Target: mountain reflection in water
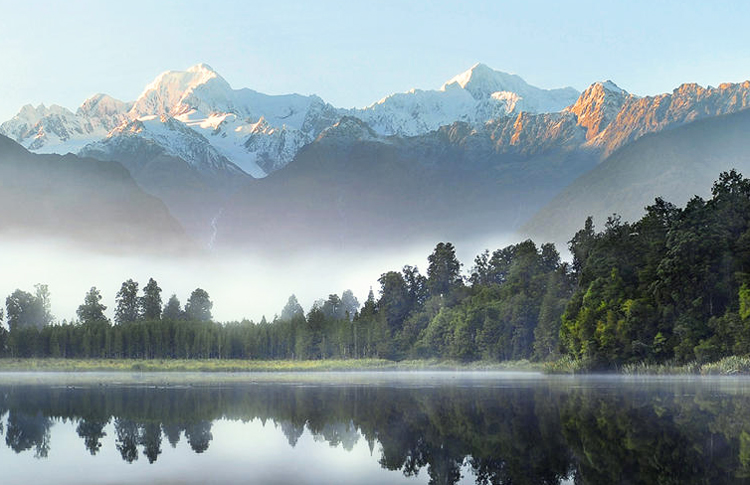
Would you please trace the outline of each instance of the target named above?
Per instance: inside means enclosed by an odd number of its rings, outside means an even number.
[[[399,471],[405,477],[416,476],[435,484],[471,483],[485,484],[632,483],[750,483],[750,389],[721,390],[702,381],[614,382],[592,380],[570,381],[541,380],[459,384],[449,381],[427,386],[376,384],[337,385],[264,382],[170,386],[89,384],[73,386],[16,383],[0,385],[0,428],[5,444],[17,454],[32,454],[43,462],[55,446],[53,423],[72,425],[88,455],[99,455],[108,432],[113,428],[115,448],[125,462],[147,461],[157,466],[165,447],[176,447],[182,440],[197,455],[209,450],[214,439],[211,428],[219,421],[236,422],[236,426],[255,420],[272,423],[293,449],[307,430],[319,443],[350,450],[363,439],[382,469]]]

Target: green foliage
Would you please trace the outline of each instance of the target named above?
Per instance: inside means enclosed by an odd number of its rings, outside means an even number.
[[[210,321],[212,318],[211,310],[213,305],[207,292],[200,288],[196,288],[191,294],[185,306],[186,317],[188,320],[203,321]]]
[[[6,298],[7,320],[9,329],[41,328],[52,323],[53,319],[50,310],[50,295],[47,285],[36,284],[34,294],[18,289]]]
[[[162,309],[162,301],[161,294],[162,290],[154,279],[150,278],[147,284],[143,289],[143,296],[139,299],[140,311],[140,317],[145,320],[160,320]]]
[[[428,258],[427,281],[427,287],[432,296],[445,295],[462,284],[462,279],[460,273],[461,264],[456,257],[454,246],[450,243],[439,242],[432,254]]]
[[[122,283],[121,287],[116,296],[116,305],[114,317],[115,323],[120,324],[135,322],[139,316],[138,283],[129,278],[128,280]]]
[[[101,303],[102,296],[96,287],[92,287],[86,295],[84,299],[84,303],[78,307],[77,312],[78,317],[84,325],[98,322],[107,321],[104,312],[108,308]]]
[[[750,268],[750,182],[733,170],[721,174],[712,191],[713,197],[706,201],[697,197],[690,200],[683,210],[660,199],[646,209],[645,217],[633,224],[623,223],[616,217],[610,218],[601,233],[595,233],[590,218],[570,243],[579,288],[568,303],[563,319],[560,336],[565,352],[576,358],[589,359],[596,367],[609,367],[644,362],[710,362],[734,353],[747,354],[750,350],[745,321],[749,313],[750,292],[745,281]]]
[[[739,315],[742,320],[746,320],[750,315],[750,287],[748,287],[747,283],[743,283],[739,291]]]
[[[169,299],[163,310],[161,315],[163,319],[168,320],[175,321],[183,319],[184,314],[181,308],[181,304],[179,300],[175,294],[172,294]]]
[[[361,310],[357,299],[350,290],[319,300],[306,315],[293,294],[276,320],[213,323],[208,293],[200,287],[191,293],[184,310],[174,294],[161,311],[161,289],[152,278],[138,297],[138,283],[128,279],[118,291],[115,323],[114,327],[105,317],[100,292],[93,287],[78,310],[79,324],[51,325],[48,287],[37,284],[35,295],[18,289],[6,299],[8,333],[0,333],[0,353],[15,356],[260,359],[447,358],[462,362],[531,360],[552,362],[553,368],[588,369],[635,369],[688,364],[705,365],[733,355],[750,356],[750,182],[734,171],[721,173],[709,200],[694,197],[682,210],[658,198],[639,221],[628,224],[615,215],[608,218],[601,232],[596,232],[591,217],[569,242],[573,261],[565,264],[552,244],[537,245],[529,240],[477,256],[465,286],[453,244],[440,242],[429,257],[426,277],[412,265],[381,274],[378,298],[371,289]]]

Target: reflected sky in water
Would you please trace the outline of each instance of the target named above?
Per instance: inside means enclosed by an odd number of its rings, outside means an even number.
[[[536,375],[428,373],[424,374],[344,373],[337,374],[235,375],[118,374],[94,375],[0,375],[2,483],[372,483],[477,483],[481,484],[636,483],[750,483],[750,382],[746,379],[551,377]]]

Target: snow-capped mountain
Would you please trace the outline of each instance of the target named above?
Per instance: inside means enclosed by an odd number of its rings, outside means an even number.
[[[271,96],[248,89],[235,90],[217,73],[206,64],[199,64],[185,71],[168,71],[158,76],[133,103],[124,103],[104,95],[97,95],[84,102],[75,114],[62,107],[26,106],[12,119],[0,125],[0,131],[33,151],[47,153],[88,152],[105,153],[128,144],[117,143],[116,138],[136,136],[159,143],[169,155],[182,158],[200,171],[220,170],[232,165],[258,179],[287,164],[302,146],[312,141],[324,129],[338,121],[340,112],[316,96],[287,95]]]
[[[505,116],[522,112],[537,113],[558,112],[574,103],[580,93],[572,88],[546,90],[529,85],[519,76],[493,70],[485,65],[479,63],[448,81],[438,90],[413,90],[388,96],[366,108],[352,110],[348,113],[365,121],[377,132],[384,135],[417,136],[457,121],[480,124]]]
[[[288,95],[270,96],[248,89],[235,89],[207,64],[198,64],[185,71],[167,71],[158,76],[134,102],[126,103],[101,94],[88,99],[75,113],[58,106],[24,107],[14,118],[0,126],[0,133],[12,138],[32,151],[41,152],[95,154],[109,158],[122,158],[116,151],[133,144],[117,142],[120,137],[139,137],[160,145],[168,155],[182,158],[200,172],[238,168],[255,178],[261,178],[289,163],[299,151],[343,116],[353,116],[365,122],[379,135],[420,135],[457,121],[481,124],[493,119],[521,112],[552,112],[561,110],[575,101],[579,94],[572,88],[545,90],[528,85],[520,77],[493,70],[480,63],[447,82],[438,90],[414,90],[389,96],[367,108],[347,110],[335,108],[316,96]]]
[[[234,90],[222,77],[206,64],[199,64],[185,71],[168,71],[157,77],[134,103],[129,113],[130,118],[142,123],[134,128],[117,129],[109,134],[109,138],[134,134],[157,141],[169,154],[182,158],[200,170],[223,168],[216,162],[219,156],[256,178],[260,178],[290,162],[300,148],[314,139],[321,130],[338,120],[338,112],[316,96],[287,95],[271,96],[248,89]],[[190,141],[189,147],[182,146],[185,139]],[[198,136],[189,135],[184,128]]]
[[[188,234],[203,245],[222,244],[229,247],[264,243],[275,248],[284,240],[305,242],[314,237],[343,244],[352,236],[364,243],[379,237],[371,232],[376,226],[384,239],[403,240],[405,227],[414,231],[414,237],[445,238],[441,231],[453,231],[455,235],[480,233],[490,226],[511,229],[574,180],[649,133],[668,132],[697,120],[750,109],[750,82],[709,87],[686,84],[665,95],[638,97],[607,81],[594,83],[579,95],[573,88],[546,90],[530,86],[518,76],[502,73],[480,64],[447,81],[440,89],[400,92],[362,109],[337,109],[316,96],[263,94],[249,89],[235,89],[212,68],[201,63],[185,71],[167,71],[156,78],[134,102],[121,102],[101,93],[88,99],[74,112],[59,106],[24,106],[14,118],[0,125],[0,132],[36,153],[71,153],[121,164],[144,191],[160,199]],[[294,230],[307,234],[306,238],[293,237]]]
[[[109,131],[128,119],[127,113],[132,103],[128,104],[103,94],[97,94],[86,100],[75,113],[58,105],[47,107],[43,104],[36,107],[25,105],[14,118],[0,125],[0,133],[13,139],[32,151],[38,153],[77,153],[83,146],[106,137]]]
[[[86,100],[75,113],[61,106],[24,106],[14,118],[0,125],[0,132],[37,153],[75,153],[121,161],[129,155],[124,150],[145,145],[129,141],[136,138],[158,147],[161,154],[182,159],[198,173],[263,177],[286,166],[303,148],[344,117],[358,118],[379,136],[415,137],[461,122],[479,133],[489,133],[497,151],[529,155],[555,147],[581,146],[599,153],[602,158],[641,136],[705,117],[734,112],[750,106],[750,84],[724,84],[716,88],[685,84],[672,93],[643,98],[630,94],[610,81],[594,83],[580,95],[574,88],[544,90],[530,85],[518,76],[496,71],[481,63],[445,82],[441,88],[393,94],[363,109],[338,109],[314,95],[267,95],[248,89],[235,89],[207,64],[198,64],[185,71],[166,71],[155,78],[134,102],[122,102],[100,93]],[[466,138],[487,143],[487,136]]]
[[[88,144],[80,150],[80,155],[101,159],[110,159],[112,154],[126,154],[132,150],[134,146],[129,140],[136,139],[142,142],[148,142],[155,146],[163,149],[165,153],[189,162],[197,171],[210,174],[215,173],[233,173],[238,175],[242,174],[242,170],[230,161],[201,134],[175,119],[167,116],[158,117],[154,116],[147,116],[127,122],[115,128],[102,140]]]

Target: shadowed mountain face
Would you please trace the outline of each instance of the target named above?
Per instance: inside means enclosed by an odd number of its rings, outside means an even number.
[[[88,147],[80,153],[96,159],[116,162],[125,167],[143,190],[163,201],[191,239],[203,247],[210,246],[215,230],[213,221],[221,212],[229,196],[250,177],[224,159],[224,163],[233,170],[203,171],[180,158],[169,154],[164,148],[152,141],[133,136],[112,138],[100,144]],[[102,148],[109,145],[109,151]]]
[[[231,197],[217,223],[217,246],[251,245],[257,248],[292,249],[307,247],[367,247],[402,244],[409,240],[463,239],[468,235],[493,235],[513,230],[562,187],[596,162],[585,152],[555,148],[528,156],[498,150],[488,133],[478,133],[460,125],[423,136],[410,138],[379,137],[360,121],[353,118],[346,118],[300,152],[292,164],[262,180],[253,180]]]
[[[750,173],[750,110],[699,121],[660,133],[645,136],[615,152],[602,163],[576,180],[535,215],[522,231],[535,239],[554,241],[564,245],[582,225],[588,215],[594,216],[594,222],[601,226],[611,214],[617,213],[625,220],[634,221],[642,216],[644,207],[653,203],[656,196],[678,205],[683,205],[695,195],[708,196],[711,180],[716,180],[720,172],[734,168],[746,175]]]
[[[17,116],[1,125],[0,130],[36,152],[68,153],[123,165],[142,190],[124,196],[126,188],[102,190],[103,204],[75,205],[73,201],[99,200],[85,189],[99,176],[107,180],[93,185],[103,189],[112,181],[99,172],[72,177],[75,166],[97,167],[91,160],[66,163],[68,183],[56,185],[50,198],[40,198],[45,175],[31,176],[35,164],[25,168],[29,177],[15,182],[17,203],[8,206],[6,230],[56,227],[52,231],[85,234],[84,241],[135,240],[134,229],[117,236],[96,221],[109,218],[124,227],[152,227],[169,232],[176,222],[154,222],[165,212],[163,206],[133,220],[125,220],[157,202],[145,194],[159,199],[197,247],[268,251],[389,245],[399,247],[406,240],[474,240],[512,233],[555,197],[549,218],[536,219],[526,226],[529,235],[564,243],[589,212],[601,220],[614,211],[633,219],[659,193],[679,203],[708,186],[720,171],[741,163],[742,152],[731,143],[715,143],[720,137],[742,137],[742,127],[726,134],[697,132],[713,124],[698,124],[694,135],[669,135],[694,122],[740,112],[750,106],[750,82],[712,87],[684,84],[670,93],[644,97],[629,93],[610,81],[594,83],[580,95],[570,88],[547,91],[529,86],[518,77],[501,73],[479,64],[449,81],[439,90],[394,94],[364,109],[340,110],[313,96],[270,96],[247,89],[235,90],[210,67],[202,63],[187,70],[162,73],[135,102],[123,103],[103,94],[90,98],[74,113],[58,106],[23,107]],[[52,208],[87,214],[69,222],[52,214]],[[649,153],[654,139],[661,139],[659,160]],[[562,193],[570,183],[605,160],[601,166]],[[67,190],[65,204],[56,200]],[[128,201],[114,204],[116,196]]]
[[[66,240],[110,251],[136,248],[147,253],[189,249],[190,246],[179,223],[174,219],[160,200],[143,192],[134,181],[126,169],[119,164],[69,155],[33,155],[8,138],[0,136],[0,231],[5,239],[16,237],[28,237]]]

